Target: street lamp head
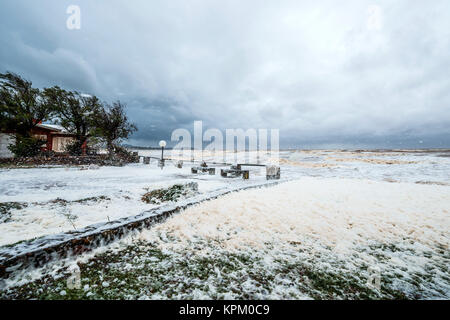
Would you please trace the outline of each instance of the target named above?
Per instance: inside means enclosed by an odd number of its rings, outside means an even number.
[[[162,140],[159,142],[159,146],[162,148],[166,147],[166,141]]]

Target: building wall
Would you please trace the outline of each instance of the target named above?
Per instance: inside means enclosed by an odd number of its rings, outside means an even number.
[[[14,156],[12,152],[8,149],[8,146],[13,143],[14,143],[14,137],[11,135],[3,133],[0,133],[0,158],[10,158]]]
[[[52,146],[51,144],[52,142],[51,131],[44,129],[36,127],[31,130],[31,135],[35,138],[40,139],[46,141],[46,143],[42,145],[42,151],[51,150],[52,150]]]
[[[67,137],[61,136],[60,137],[56,136],[57,137],[53,137],[52,146],[52,150],[55,152],[64,152],[66,151],[65,148],[68,144],[72,143],[75,139],[71,137]]]
[[[55,136],[51,134],[51,132],[47,130],[33,129],[32,132],[32,136],[39,139],[48,141],[42,146],[42,151],[49,150],[59,153],[66,152],[65,148],[69,144],[76,140],[75,138],[67,135],[61,135],[55,134]],[[0,158],[11,158],[15,156],[11,153],[8,147],[10,144],[14,143],[14,136],[6,133],[0,133]],[[87,147],[84,144],[83,148]]]

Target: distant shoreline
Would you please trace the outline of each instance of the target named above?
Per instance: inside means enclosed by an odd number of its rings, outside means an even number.
[[[380,152],[415,153],[440,153],[444,152],[445,153],[450,152],[450,148],[439,148],[407,149],[385,149],[381,148],[367,149],[337,149],[329,148],[331,149],[321,148],[283,148],[278,151],[316,151],[349,152]],[[125,148],[132,150],[161,150],[161,147],[143,147],[124,145]],[[164,149],[167,150],[174,150],[171,146]],[[190,149],[193,151],[196,149],[192,148]],[[247,150],[240,150],[243,151],[249,151]],[[251,151],[256,151],[255,149]]]

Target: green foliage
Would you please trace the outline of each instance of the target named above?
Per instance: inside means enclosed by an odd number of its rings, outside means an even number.
[[[71,155],[74,156],[78,156],[82,154],[82,147],[83,143],[81,141],[77,140],[76,140],[71,143],[67,145],[66,144],[65,151],[67,152]]]
[[[14,143],[7,148],[17,157],[33,157],[39,155],[41,152],[41,147],[46,141],[34,138],[34,137],[23,136],[17,135]]]
[[[137,128],[134,124],[129,122],[128,118],[125,113],[125,105],[118,100],[111,105],[106,104],[95,113],[92,119],[93,124],[95,128],[95,134],[103,139],[106,144],[111,157],[114,157],[115,147],[122,139],[128,138],[131,134],[137,130]]]
[[[114,148],[116,155],[120,158],[131,158],[133,156],[132,153],[125,148],[119,145],[115,145]]]
[[[58,115],[58,123],[70,133],[75,134],[80,146],[83,144],[92,133],[93,129],[92,117],[101,107],[99,100],[96,96],[84,95],[74,91],[67,91],[56,86],[55,87],[44,89],[44,95],[49,103],[53,104],[57,117]]]
[[[14,132],[16,136],[16,143],[9,148],[17,156],[33,156],[39,154],[42,141],[31,138],[31,131],[40,123],[51,119],[54,120],[69,132],[75,135],[77,141],[66,148],[71,155],[81,155],[81,146],[90,138],[100,140],[107,145],[111,157],[114,157],[116,147],[121,140],[128,138],[130,134],[137,130],[136,126],[129,122],[124,110],[126,106],[119,101],[112,104],[102,104],[96,96],[87,95],[74,91],[68,91],[56,86],[42,90],[33,87],[31,82],[14,73],[8,72],[0,75],[0,132]]]
[[[8,222],[10,218],[11,214],[11,210],[19,210],[24,208],[28,206],[27,205],[26,203],[14,202],[0,202],[0,223]]]
[[[198,184],[194,182],[195,183],[180,184],[176,184],[168,188],[158,189],[153,190],[143,195],[141,199],[143,202],[151,204],[159,204],[163,202],[176,201],[182,197],[186,197],[191,196],[197,193],[198,188]]]
[[[30,136],[30,131],[40,122],[50,119],[54,113],[54,106],[44,98],[40,90],[32,86],[32,82],[24,79],[20,76],[10,72],[0,74],[0,130],[5,131],[13,131],[22,136]]]

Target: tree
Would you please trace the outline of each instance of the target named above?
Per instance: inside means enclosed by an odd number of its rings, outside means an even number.
[[[113,103],[113,105],[106,104],[96,112],[93,118],[93,123],[96,129],[96,134],[102,138],[106,144],[111,160],[115,155],[115,148],[120,140],[128,138],[133,132],[137,131],[137,127],[132,123],[130,123],[125,113],[125,105],[119,101]]]
[[[0,73],[0,131],[10,131],[15,133],[15,144],[8,147],[16,156],[33,156],[40,152],[40,148],[46,141],[37,139],[33,137],[31,131],[40,123],[51,118],[54,112],[53,106],[49,104],[47,100],[42,97],[41,92],[38,88],[33,88],[32,82],[24,79],[20,76],[10,72],[3,73],[5,74]]]
[[[93,129],[92,124],[92,117],[101,107],[99,100],[96,96],[84,95],[74,91],[67,91],[56,86],[55,87],[44,89],[44,95],[49,103],[53,105],[56,111],[58,118],[58,123],[70,133],[75,134],[76,138],[76,142],[71,147],[72,153],[81,152],[81,147],[86,141],[91,134]]]
[[[31,137],[31,130],[37,126],[41,122],[50,119],[54,113],[53,105],[49,104],[47,100],[42,97],[41,92],[38,88],[33,88],[32,82],[24,79],[20,76],[10,72],[0,74],[0,129],[3,131],[13,131],[17,134],[23,137]]]

